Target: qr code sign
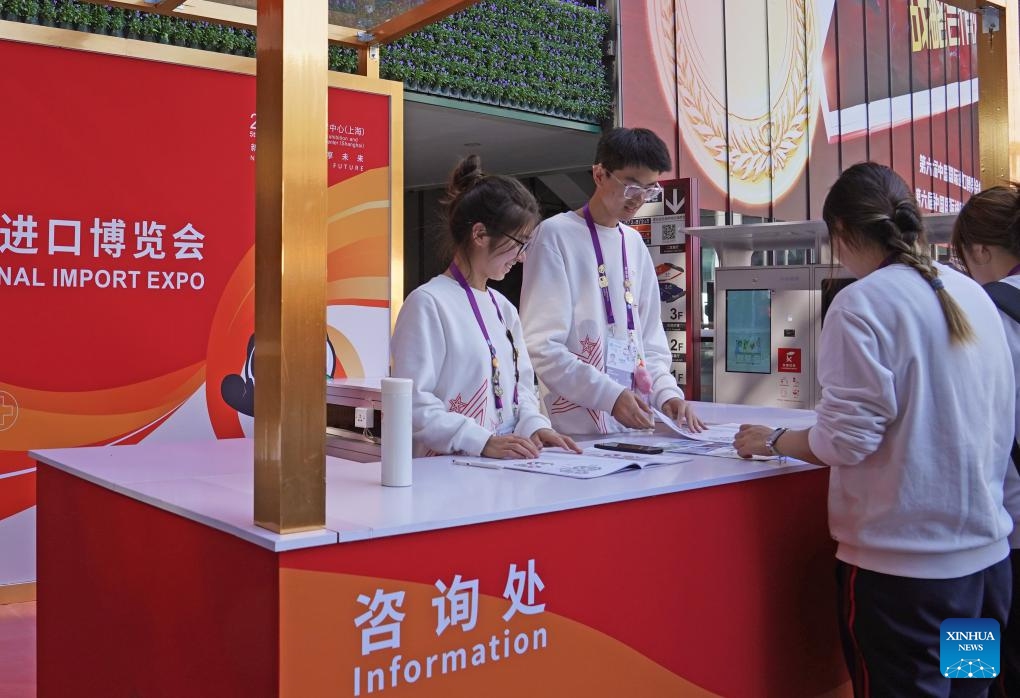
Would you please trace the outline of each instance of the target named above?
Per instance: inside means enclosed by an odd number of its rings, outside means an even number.
[[[673,242],[677,240],[677,225],[674,223],[664,223],[662,226],[662,239],[664,243],[668,241]]]

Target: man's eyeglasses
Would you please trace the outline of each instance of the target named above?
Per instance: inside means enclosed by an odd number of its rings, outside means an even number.
[[[628,200],[635,200],[640,199],[646,202],[654,201],[662,194],[663,189],[657,182],[647,187],[635,184],[629,184],[616,177],[609,169],[605,170],[610,177],[624,187],[623,192],[624,198]]]

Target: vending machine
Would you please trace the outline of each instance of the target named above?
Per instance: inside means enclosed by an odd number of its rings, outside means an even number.
[[[688,228],[686,234],[715,249],[722,265],[715,270],[714,307],[714,364],[712,374],[716,402],[795,408],[813,408],[822,396],[815,367],[827,358],[818,354],[819,338],[829,306],[836,294],[855,280],[840,265],[819,263],[802,265],[748,266],[754,252],[769,252],[768,260],[782,250],[808,250],[811,260],[832,261],[825,222],[813,220]],[[933,258],[943,258],[957,214],[924,215],[924,227]]]
[[[813,408],[820,395],[816,374],[818,340],[824,313],[835,294],[851,281],[843,267],[826,265],[720,268],[716,270],[715,293],[715,336],[714,393],[716,402],[807,409]]]

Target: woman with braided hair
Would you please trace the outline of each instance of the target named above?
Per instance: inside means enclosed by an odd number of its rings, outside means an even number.
[[[992,682],[992,667],[966,680],[952,680],[953,666],[940,667],[940,623],[949,618],[990,618],[1004,624],[1010,603],[1009,535],[1013,523],[1003,504],[1003,485],[1015,426],[1013,366],[996,308],[981,287],[962,273],[932,261],[926,252],[922,219],[908,185],[888,167],[867,162],[846,169],[829,191],[822,210],[835,256],[858,280],[842,290],[830,306],[820,340],[818,375],[822,389],[815,426],[798,432],[744,424],[734,442],[740,455],[781,454],[831,467],[828,503],[830,531],[836,543],[840,625],[845,657],[856,696],[982,696]]]

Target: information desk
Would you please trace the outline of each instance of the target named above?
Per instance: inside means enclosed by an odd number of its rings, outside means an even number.
[[[228,441],[38,451],[38,696],[368,696],[825,696],[850,695],[837,640],[832,542],[826,527],[827,470],[808,465],[707,457],[589,480],[453,465],[448,458],[419,459],[412,488],[382,488],[379,464],[327,460],[327,525],[322,531],[282,536],[252,526],[252,442]],[[792,426],[810,424],[810,412],[702,404],[698,413],[715,422],[747,421]]]

